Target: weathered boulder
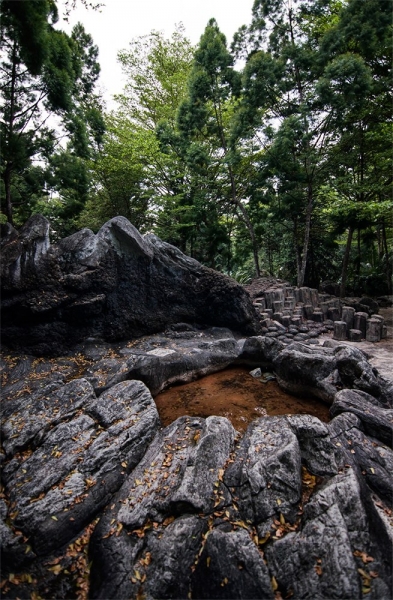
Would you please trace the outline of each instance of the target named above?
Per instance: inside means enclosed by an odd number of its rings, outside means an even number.
[[[294,520],[301,495],[301,455],[298,441],[290,426],[284,419],[276,417],[266,417],[254,421],[248,428],[235,454],[233,463],[227,468],[223,482],[238,496],[240,504],[239,509],[243,519],[261,528],[261,532],[269,528],[274,518],[279,517],[280,513],[290,520]]]
[[[191,577],[193,565],[201,543],[201,537],[207,528],[207,516],[229,502],[229,494],[222,482],[223,468],[233,447],[235,431],[227,419],[218,417],[196,418],[182,417],[164,430],[154,440],[144,458],[124,484],[110,507],[104,514],[94,533],[91,546],[93,562],[92,579],[92,598],[118,598],[135,597],[140,586],[147,578],[149,587],[155,590],[156,597],[168,597],[168,589],[175,592],[175,597],[182,597]],[[163,565],[156,563],[158,557],[167,556]],[[182,561],[172,566],[179,553]],[[171,571],[165,569],[165,564],[172,567]]]
[[[43,217],[33,216],[18,233],[10,227],[2,241],[2,312],[2,336],[4,344],[43,354],[58,354],[84,339],[95,337],[111,340],[127,339],[164,330],[170,323],[185,322],[206,325],[225,326],[246,334],[257,334],[259,326],[251,300],[243,288],[229,277],[207,268],[151,234],[143,237],[124,217],[116,217],[104,225],[96,236],[89,229],[84,229],[54,245],[49,246],[49,224]]]
[[[393,405],[393,384],[380,376],[367,360],[363,352],[356,348],[346,345],[336,344],[333,348],[317,346],[310,348],[300,343],[294,342],[277,354],[273,360],[273,364],[280,387],[295,395],[304,394],[318,397],[330,404],[333,402],[336,392],[344,388],[354,388],[365,392],[376,398],[383,404],[390,407]]]
[[[330,409],[331,416],[339,415],[343,412],[352,413],[358,416],[362,423],[363,427],[367,434],[392,447],[393,447],[393,410],[385,407],[373,397],[369,394],[356,390],[346,389],[337,393]]]

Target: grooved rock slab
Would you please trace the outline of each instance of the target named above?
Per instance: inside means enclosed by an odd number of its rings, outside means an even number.
[[[22,428],[18,438],[8,440],[7,451],[12,457],[3,468],[3,479],[12,505],[15,511],[13,523],[30,537],[33,548],[37,554],[43,554],[61,546],[79,532],[109,500],[110,496],[119,488],[125,476],[139,461],[158,428],[158,414],[152,397],[142,382],[130,381],[119,384],[96,400],[91,386],[84,380],[76,380],[60,389],[53,397],[53,406],[46,397],[39,405],[40,413],[34,416],[24,433],[22,421],[17,423]],[[36,433],[40,418],[43,422],[42,431]],[[63,413],[58,406],[59,397],[63,403]],[[15,452],[23,443],[25,451]],[[10,425],[14,415],[5,424]]]
[[[245,521],[252,521],[256,526],[281,514],[293,520],[301,494],[301,458],[299,445],[296,437],[288,423],[283,419],[276,417],[259,418],[249,426],[234,457],[234,463],[229,465],[224,478],[225,484],[232,490],[236,490],[240,503],[240,511]]]

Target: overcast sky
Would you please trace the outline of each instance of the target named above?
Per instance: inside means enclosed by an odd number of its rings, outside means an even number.
[[[101,67],[100,88],[103,92],[109,108],[113,107],[111,100],[112,95],[121,92],[124,82],[116,57],[119,50],[127,48],[130,40],[138,36],[149,34],[153,29],[161,31],[169,38],[174,30],[176,24],[181,22],[185,28],[185,34],[193,44],[197,44],[210,18],[215,18],[221,31],[226,35],[228,46],[231,42],[234,34],[241,25],[250,23],[253,0],[106,0],[100,11],[87,10],[79,3],[78,8],[71,13],[68,25],[62,19],[62,0],[58,2],[60,16],[58,27],[69,33],[73,25],[79,21],[83,23],[86,31],[92,35],[94,42],[99,48],[99,60]]]

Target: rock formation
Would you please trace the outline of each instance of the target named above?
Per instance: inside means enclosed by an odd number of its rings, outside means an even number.
[[[2,592],[4,598],[77,598],[86,597],[106,599],[151,598],[296,598],[390,599],[392,588],[392,467],[393,384],[378,376],[358,349],[341,345],[312,348],[295,341],[290,347],[266,335],[237,339],[229,330],[217,328],[203,330],[179,325],[162,334],[116,345],[88,342],[76,348],[74,355],[48,359],[10,354],[3,358],[3,485],[0,503],[3,574]],[[183,417],[162,429],[152,395],[171,384],[189,380],[236,363],[274,370],[281,385],[292,392],[314,395],[331,404],[332,421],[326,425],[310,415],[258,418],[240,436],[225,417]]]
[[[117,217],[106,223],[96,235],[88,229],[84,229],[54,245],[49,245],[49,222],[37,214],[30,219],[19,232],[7,224],[2,240],[2,340],[5,345],[26,349],[37,354],[59,354],[77,343],[90,337],[111,341],[131,338],[164,330],[170,324],[183,322],[229,327],[244,334],[256,334],[259,326],[254,309],[246,292],[234,280],[207,268],[151,234],[143,236],[123,217]]]
[[[299,330],[312,322],[321,325],[317,311],[318,296],[307,289],[301,290],[306,302],[294,335],[278,320],[260,336],[251,301],[240,285],[203,267],[153,236],[142,237],[125,219],[114,218],[95,235],[86,229],[50,247],[48,243],[48,223],[36,216],[18,233],[8,226],[3,242],[4,340],[9,346],[29,348],[37,354],[4,351],[0,362],[3,383],[0,512],[0,538],[2,549],[2,579],[0,587],[3,598],[154,600],[160,598],[282,599],[292,598],[389,600],[392,596],[393,420],[393,381],[382,378],[360,349],[332,340],[310,347],[311,333]],[[311,415],[266,416],[253,420],[244,434],[237,432],[227,418],[212,415],[206,418],[185,416],[162,428],[153,396],[168,386],[223,369],[235,363],[274,373],[280,386],[291,393],[318,398],[330,405],[331,422],[325,424]],[[282,307],[281,292],[270,296],[267,320]],[[350,324],[356,308],[342,312],[332,305]],[[137,335],[154,331],[159,333],[135,339]],[[73,352],[54,357],[73,345]]]

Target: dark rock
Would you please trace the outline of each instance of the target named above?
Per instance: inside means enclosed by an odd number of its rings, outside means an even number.
[[[330,598],[362,598],[361,587],[369,589],[373,598],[389,598],[391,582],[387,567],[387,562],[375,542],[374,523],[370,523],[366,497],[353,469],[348,468],[346,472],[338,475],[327,482],[311,499],[304,512],[303,524],[299,533],[291,533],[268,549],[266,553],[270,570],[274,573],[281,591],[285,594],[292,590],[295,597]],[[378,581],[374,581],[370,571],[377,574]],[[362,579],[357,575],[360,571]]]
[[[3,240],[3,265],[2,332],[3,342],[11,347],[26,348],[40,354],[59,354],[84,339],[92,337],[111,341],[125,339],[165,330],[168,326],[182,322],[229,327],[234,330],[248,334],[258,333],[257,317],[250,298],[241,286],[228,277],[205,267],[183,254],[176,248],[151,235],[142,236],[124,217],[116,217],[104,225],[96,236],[86,228],[48,248],[48,222],[41,216],[31,218],[18,235],[13,229]]]
[[[287,421],[297,438],[300,448],[302,461],[303,461],[311,473],[321,476],[330,476],[337,474],[337,467],[335,459],[334,447],[330,437],[330,433],[326,425],[315,417],[308,415],[291,415],[287,417]]]
[[[251,539],[249,533],[242,529],[227,531],[216,528],[210,532],[194,573],[192,580],[193,597],[210,600],[234,598],[247,600],[251,598],[256,599],[273,600],[274,596],[268,570],[259,551]]]
[[[228,467],[224,476],[224,482],[239,499],[239,509],[244,521],[250,522],[257,526],[262,526],[263,530],[270,528],[274,518],[279,518],[280,512],[289,520],[294,520],[301,495],[301,456],[298,441],[289,424],[282,419],[275,417],[266,417],[254,421],[247,429],[234,456],[234,463]]]
[[[108,359],[102,359],[87,370],[86,377],[98,393],[121,381],[129,379],[137,379],[143,381],[149,388],[152,394],[155,395],[165,388],[174,383],[191,381],[201,376],[221,370],[235,361],[238,355],[238,344],[233,337],[225,339],[212,339],[201,337],[194,337],[186,341],[180,340],[171,347],[157,347],[151,350],[143,351],[135,350],[125,358],[121,356]]]
[[[336,362],[332,351],[319,346],[311,349],[304,345],[297,343],[293,343],[277,355],[273,362],[278,381],[281,387],[290,393],[297,395],[302,395],[306,394],[320,398],[328,402],[332,402],[337,389],[341,386],[340,377],[336,367]]]
[[[379,306],[377,301],[372,298],[365,296],[360,297],[362,298],[343,298],[342,303],[346,305],[354,308],[356,312],[367,312],[370,317],[373,313],[377,314],[379,310]]]
[[[368,394],[361,391],[346,389],[337,393],[330,409],[331,415],[335,416],[343,412],[350,412],[358,416],[362,423],[365,431],[370,435],[378,439],[391,447],[393,446],[393,410],[386,408],[374,398]]]
[[[93,598],[118,598],[133,597],[141,584],[135,576],[136,564],[144,547],[152,556],[165,557],[163,563],[151,567],[155,574],[149,585],[156,597],[167,597],[171,590],[181,597],[188,585],[188,581],[206,523],[197,515],[210,513],[229,502],[229,493],[220,481],[225,463],[233,447],[235,431],[227,419],[218,417],[196,418],[182,417],[164,430],[156,437],[142,461],[129,477],[102,518],[95,531],[91,546],[93,561]],[[157,523],[147,541],[141,533],[152,528],[152,522]],[[160,539],[155,539],[155,529]],[[122,556],[122,561],[113,558]],[[171,564],[171,570],[164,569]]]
[[[142,383],[133,381],[119,384],[95,402],[91,387],[85,380],[74,380],[55,395],[53,406],[42,402],[39,415],[42,423],[42,432],[36,433],[37,418],[31,418],[27,436],[20,428],[24,446],[32,439],[30,448],[23,452],[16,453],[4,466],[3,473],[5,488],[15,509],[14,524],[29,536],[34,550],[37,554],[44,554],[62,546],[81,530],[109,500],[111,496],[120,486],[127,472],[134,468],[141,458],[158,427],[158,414],[150,393]],[[7,450],[10,454],[21,444],[8,439]],[[64,405],[63,413],[57,404],[59,397]]]

